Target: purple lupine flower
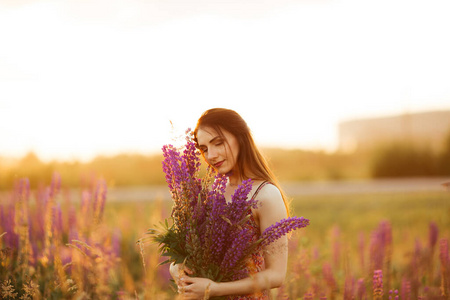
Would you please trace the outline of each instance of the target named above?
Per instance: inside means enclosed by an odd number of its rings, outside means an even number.
[[[200,166],[200,162],[199,153],[197,150],[195,143],[192,141],[188,141],[186,145],[185,149],[183,152],[182,160],[182,164],[185,165],[188,174],[192,177],[196,174]]]
[[[411,298],[411,285],[410,281],[404,278],[402,279],[401,292],[401,297],[399,297],[403,300],[410,300]]]
[[[366,299],[366,290],[365,283],[363,278],[359,278],[357,282],[356,294],[356,298],[357,300],[361,300]]]
[[[295,217],[290,217],[282,220],[270,226],[263,232],[261,236],[263,240],[262,245],[267,245],[271,243],[285,235],[293,230],[305,227],[309,225],[309,220],[303,217],[299,217],[293,216]]]
[[[430,249],[434,249],[437,241],[438,240],[439,230],[439,229],[436,223],[434,222],[430,222],[429,227],[429,245]]]
[[[423,251],[423,247],[421,241],[417,238],[416,237],[414,249],[414,254],[418,261],[420,259],[421,255],[421,254]]]
[[[53,206],[52,209],[52,226],[53,234],[58,235],[62,234],[63,232],[63,223],[61,206],[58,202],[57,205]]]
[[[120,230],[116,229],[115,229],[113,233],[111,242],[112,246],[112,254],[116,257],[120,257],[121,255],[121,243],[122,235]]]
[[[154,230],[149,231],[161,245],[161,252],[172,260],[180,261],[180,259],[187,258],[186,262],[196,275],[210,277],[219,276],[218,280],[229,280],[248,276],[248,271],[244,265],[255,249],[260,249],[262,240],[268,244],[295,229],[307,226],[309,221],[303,218],[289,218],[281,221],[268,228],[263,239],[259,239],[259,233],[251,226],[252,209],[257,208],[258,201],[254,199],[247,199],[252,187],[252,180],[244,180],[231,197],[231,201],[227,203],[224,195],[228,180],[227,175],[216,174],[210,187],[212,176],[208,169],[207,176],[202,180],[197,177],[200,165],[199,152],[189,135],[181,155],[180,150],[171,145],[164,146],[162,167],[174,203],[171,216],[174,226],[167,229],[166,233],[159,234]]]
[[[30,184],[28,178],[22,178],[15,182],[15,187],[13,196],[14,198],[14,203],[18,203],[19,205],[15,208],[19,210],[14,212],[16,213],[18,218],[16,220],[21,224],[25,224],[28,220],[27,211],[26,209],[29,198],[30,188]]]
[[[226,250],[227,240],[227,235],[229,231],[230,225],[224,217],[227,215],[227,204],[224,195],[227,181],[227,177],[219,174],[215,176],[215,179],[211,191],[207,194],[208,198],[207,204],[209,204],[208,209],[207,223],[209,227],[206,239],[210,240],[211,254],[212,256],[217,258],[216,264],[220,264],[220,258],[222,258]]]
[[[399,298],[398,294],[398,290],[391,290],[389,291],[389,295],[388,299],[391,300],[397,300]]]
[[[349,300],[354,299],[354,296],[355,282],[354,278],[348,275],[347,275],[345,280],[344,287],[344,294],[343,296],[344,300]]]
[[[76,240],[80,240],[80,238],[81,238],[79,233],[77,229],[75,228],[73,228],[69,230],[68,236],[68,240],[71,241]]]
[[[247,199],[247,197],[252,188],[252,183],[251,179],[243,181],[241,185],[238,186],[231,198],[231,202],[228,206],[229,214],[229,218],[232,223],[236,223],[240,221],[249,213],[249,209],[257,207],[257,200],[253,199]]]
[[[67,224],[67,228],[70,233],[70,231],[72,228],[76,228],[77,221],[76,216],[77,213],[74,207],[72,206],[70,206],[68,213]]]
[[[223,195],[225,192],[226,186],[228,179],[229,178],[225,175],[218,173],[217,173],[214,179],[214,181],[211,187],[211,192],[218,192],[218,193]]]
[[[376,230],[371,234],[370,245],[370,258],[371,268],[378,269],[382,268],[383,266],[384,252],[384,245],[383,241],[382,236],[378,230]]]
[[[314,260],[318,260],[320,256],[319,248],[316,246],[314,247],[313,248],[312,253],[312,257]]]
[[[373,280],[373,294],[375,299],[377,298],[381,298],[383,295],[383,279],[382,270],[376,270],[374,271]]]
[[[337,225],[333,227],[332,231],[333,247],[332,246],[333,254],[333,264],[336,269],[339,267],[340,257],[341,253],[340,240],[340,229]]]
[[[30,186],[29,179],[27,178],[22,178],[15,182],[15,195],[21,200],[28,200],[30,191]]]
[[[180,163],[181,159],[180,155],[173,145],[166,145],[162,148],[164,159],[162,163],[163,169],[165,175],[166,181],[168,185],[169,189],[172,193],[178,188],[179,188],[181,177]]]
[[[360,261],[361,269],[364,270],[365,264],[364,254],[365,252],[365,237],[363,232],[360,232],[359,237],[358,245],[359,247],[359,251]]]
[[[218,257],[222,257],[223,252],[226,247],[226,241],[225,239],[227,234],[228,224],[225,219],[221,218],[226,214],[226,201],[224,196],[216,193],[210,193],[212,204],[211,210],[209,215],[210,229],[211,227],[210,236],[212,242],[211,247],[211,251],[212,255]]]
[[[176,227],[180,230],[184,230],[182,224],[186,224],[192,218],[191,214],[195,212],[196,215],[203,217],[202,208],[197,206],[197,211],[193,210],[197,205],[198,200],[198,196],[201,190],[201,180],[195,178],[195,173],[196,174],[200,165],[198,152],[193,142],[188,142],[182,156],[176,148],[171,145],[167,145],[163,147],[164,160],[162,164],[165,177],[174,201],[174,206],[172,210],[172,215]]]
[[[371,236],[370,251],[371,264],[373,269],[381,269],[383,266],[383,262],[385,259],[389,259],[390,252],[390,248],[392,243],[392,232],[390,223],[387,221],[381,221],[377,229],[373,231]]]
[[[88,191],[84,191],[82,192],[81,203],[81,211],[84,216],[89,210],[89,208],[91,200],[91,193]]]
[[[45,214],[46,204],[48,201],[49,196],[46,189],[42,187],[37,189],[35,200],[36,205],[34,211],[33,232],[36,240],[43,240],[45,236]]]
[[[245,251],[248,246],[244,241],[249,241],[252,235],[252,231],[246,228],[245,228],[237,234],[232,237],[233,239],[226,252],[223,258],[221,266],[221,270],[226,273],[235,268],[236,264],[238,263],[240,259],[244,257]]]
[[[334,278],[331,266],[329,263],[325,263],[322,268],[323,276],[327,285],[330,289],[332,291],[334,291],[336,289],[337,285],[335,278]]]
[[[448,240],[446,239],[441,239],[440,242],[440,253],[439,257],[440,257],[441,266],[445,269],[448,267],[449,261],[449,255]],[[445,275],[444,273],[443,275]]]
[[[19,238],[18,234],[15,233],[15,223],[14,219],[15,213],[15,207],[11,200],[9,205],[6,206],[6,214],[5,214],[2,209],[2,217],[0,221],[2,221],[2,224],[1,224],[3,231],[7,233],[2,239],[4,240],[6,246],[15,249],[17,249],[19,245]]]
[[[52,178],[50,188],[50,197],[55,197],[56,195],[59,191],[61,187],[61,178],[59,174],[60,173],[54,172],[52,176]]]
[[[93,202],[95,215],[98,223],[102,218],[105,204],[107,192],[107,185],[105,180],[103,179],[99,179],[96,186],[94,198],[94,204]]]

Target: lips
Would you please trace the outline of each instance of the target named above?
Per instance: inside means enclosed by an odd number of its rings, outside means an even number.
[[[225,160],[221,161],[215,164],[214,165],[215,168],[219,168],[224,162],[224,161]]]

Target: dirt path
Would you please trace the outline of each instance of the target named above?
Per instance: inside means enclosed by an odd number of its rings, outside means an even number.
[[[445,188],[442,184],[450,181],[450,178],[403,178],[401,179],[388,179],[366,180],[340,181],[316,182],[308,182],[286,183],[283,186],[288,194],[295,195],[328,194],[343,194],[366,193],[394,193],[417,192],[434,192],[445,191]]]
[[[445,191],[445,187],[442,186],[442,183],[450,181],[450,178],[409,178],[405,179],[390,179],[368,180],[336,181],[289,182],[281,184],[289,196],[310,195],[347,194],[370,193],[394,193],[417,192],[434,192]],[[108,201],[145,201],[154,199],[158,199],[170,200],[170,196],[166,186],[152,186],[148,187],[118,188],[108,190]]]
[[[291,197],[313,195],[348,194],[387,193],[431,192],[443,192],[447,189],[442,184],[446,182],[450,182],[450,178],[407,178],[405,179],[389,179],[367,180],[331,181],[290,182],[281,183],[287,195]],[[131,201],[149,201],[157,199],[170,200],[170,195],[167,186],[145,186],[143,187],[123,187],[109,188],[107,195],[108,202]],[[80,200],[80,192],[77,188],[68,192],[75,201]],[[0,201],[9,201],[10,192],[0,192]],[[449,197],[450,199],[450,188],[447,187]]]

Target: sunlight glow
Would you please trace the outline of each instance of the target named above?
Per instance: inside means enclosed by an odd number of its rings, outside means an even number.
[[[348,119],[409,112],[450,108],[450,45],[446,42],[450,26],[448,1],[379,1],[370,3],[350,0],[336,1],[267,1],[259,6],[250,1],[222,4],[216,3],[209,6],[204,2],[157,1],[139,2],[115,1],[41,1],[28,4],[0,6],[0,104],[0,156],[19,156],[32,150],[45,159],[88,159],[98,154],[125,152],[153,153],[170,140],[170,120],[179,128],[194,127],[197,119],[203,111],[212,107],[225,107],[237,110],[247,121],[258,143],[265,146],[334,150],[337,144],[337,124]]]

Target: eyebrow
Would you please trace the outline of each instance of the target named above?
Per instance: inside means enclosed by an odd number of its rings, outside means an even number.
[[[218,135],[218,136],[215,137],[210,140],[209,143],[212,143],[218,139],[221,139],[222,137]],[[199,148],[203,147],[207,147],[204,145],[199,145]]]
[[[215,137],[208,142],[211,143],[212,143],[216,140],[221,138],[221,136],[217,136]]]

